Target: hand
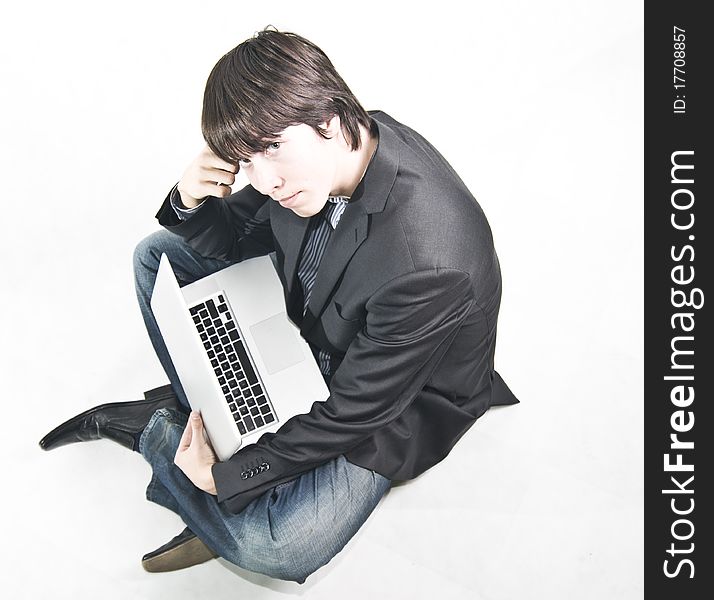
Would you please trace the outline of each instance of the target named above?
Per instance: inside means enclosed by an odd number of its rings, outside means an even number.
[[[183,205],[187,208],[193,208],[202,202],[207,196],[224,197],[230,195],[232,191],[230,187],[235,181],[235,175],[238,171],[238,167],[225,162],[217,156],[206,146],[187,168],[177,186]]]
[[[218,462],[216,455],[206,438],[200,413],[194,411],[190,415],[189,420],[181,438],[175,457],[174,462],[192,482],[195,486],[210,494],[216,495],[217,493],[212,473],[212,465]]]

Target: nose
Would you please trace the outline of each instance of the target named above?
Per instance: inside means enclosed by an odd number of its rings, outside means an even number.
[[[283,180],[276,171],[275,167],[266,161],[254,160],[249,179],[254,188],[264,195],[273,195],[283,184]]]

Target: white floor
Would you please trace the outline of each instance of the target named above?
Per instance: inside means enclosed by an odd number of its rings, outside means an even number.
[[[409,27],[397,6],[369,2],[349,22],[352,31],[369,31],[369,43],[346,45],[334,2],[272,3],[262,8],[230,2],[211,3],[212,9],[129,1],[115,13],[99,13],[96,2],[18,4],[3,22],[0,48],[3,208],[0,372],[3,394],[2,448],[3,504],[0,587],[5,598],[172,598],[343,598],[511,600],[631,600],[643,597],[642,188],[642,4],[612,0],[481,3],[409,3]],[[522,403],[490,411],[464,436],[447,459],[417,480],[392,489],[362,530],[334,560],[302,585],[273,581],[216,561],[182,572],[152,576],[141,569],[140,556],[169,539],[183,527],[177,517],[143,500],[150,472],[140,457],[108,442],[74,445],[44,454],[36,444],[44,433],[66,418],[99,402],[133,399],[165,380],[148,342],[133,295],[130,259],[135,242],[157,227],[151,216],[190,158],[200,149],[200,99],[207,72],[223,52],[268,23],[306,35],[321,45],[368,108],[381,108],[422,132],[441,149],[477,196],[491,222],[503,271],[504,285],[496,366]]]
[[[150,473],[140,456],[105,441],[71,446],[44,454],[35,444],[44,432],[62,419],[98,400],[133,398],[128,393],[38,397],[8,415],[10,424],[19,422],[21,412],[43,408],[36,423],[23,427],[23,435],[15,440],[5,497],[5,539],[13,542],[3,547],[4,576],[14,581],[15,597],[36,598],[51,592],[55,598],[159,598],[234,597],[271,598],[284,593],[317,598],[345,597],[491,599],[528,598],[639,598],[642,549],[640,451],[622,439],[629,434],[612,423],[615,411],[619,422],[636,422],[639,418],[625,405],[612,412],[596,393],[561,392],[559,397],[515,386],[524,401],[518,406],[493,409],[466,435],[444,462],[417,480],[392,489],[365,526],[338,557],[301,586],[243,572],[222,560],[174,574],[152,575],[141,571],[139,557],[177,533],[183,527],[177,517],[143,500],[143,490]],[[636,365],[622,364],[621,371],[609,374],[613,382],[623,382]],[[86,381],[99,381],[89,373]]]

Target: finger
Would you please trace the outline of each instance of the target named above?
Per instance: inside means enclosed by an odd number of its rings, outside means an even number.
[[[213,196],[221,198],[224,198],[232,194],[232,189],[228,185],[222,184],[218,184],[213,186],[213,190],[211,194]]]
[[[216,157],[214,162],[211,165],[214,169],[221,170],[234,175],[239,171],[239,165],[235,164],[229,163],[217,157]]]
[[[201,176],[205,181],[219,184],[232,185],[235,181],[235,174],[232,172],[216,168],[203,168],[201,172]]]
[[[203,427],[202,420],[199,413],[195,411],[191,413],[190,420],[190,426],[192,430],[192,438],[191,443],[200,445],[205,442],[203,431]]]
[[[203,423],[200,413],[196,413],[198,415],[193,428],[193,438],[196,442],[198,449],[199,447],[204,454],[208,449],[208,453],[215,458],[215,452],[212,447],[211,443]]]
[[[206,164],[213,168],[223,170],[232,173],[237,173],[239,169],[237,165],[232,164],[225,161],[219,157],[211,150],[206,145],[207,157]]]
[[[184,430],[181,438],[179,443],[178,450],[181,451],[187,449],[190,445],[192,440],[193,434],[193,430],[190,421]]]

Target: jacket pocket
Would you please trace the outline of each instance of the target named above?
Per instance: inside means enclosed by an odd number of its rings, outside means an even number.
[[[347,319],[342,316],[339,304],[333,301],[328,304],[321,318],[321,323],[327,339],[336,349],[344,353],[352,341],[363,327],[363,322],[360,318],[352,319]]]

